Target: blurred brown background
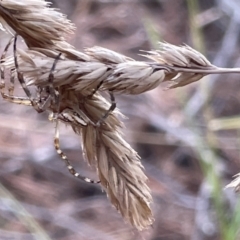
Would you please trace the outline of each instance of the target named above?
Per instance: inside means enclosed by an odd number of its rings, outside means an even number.
[[[10,239],[99,240],[132,240],[136,239],[153,240],[231,240],[238,239],[237,234],[239,225],[238,196],[231,190],[223,190],[224,186],[231,181],[231,176],[240,171],[239,152],[240,148],[239,119],[240,109],[239,74],[206,77],[199,82],[180,89],[164,91],[165,85],[140,96],[116,96],[118,108],[129,118],[125,120],[125,139],[139,152],[148,177],[154,200],[153,209],[156,221],[151,229],[139,233],[125,222],[111,205],[99,186],[89,184],[76,180],[70,175],[54,149],[53,143],[54,125],[47,120],[47,114],[38,114],[31,108],[11,104],[1,100],[0,111],[0,239]],[[143,1],[133,0],[54,0],[53,7],[58,8],[76,24],[76,34],[69,37],[69,42],[79,50],[96,45],[108,48],[139,60],[143,60],[139,50],[149,50],[158,47],[157,41],[165,41],[178,45],[185,43],[199,50],[214,64],[221,67],[240,67],[240,13],[240,2],[236,0],[147,0]],[[83,175],[97,179],[94,173],[83,160],[80,139],[68,128],[62,126],[60,133],[61,146],[76,167]],[[10,37],[1,31],[0,47],[2,51]],[[18,95],[23,94],[19,88],[15,90]],[[31,234],[38,228],[39,234]]]

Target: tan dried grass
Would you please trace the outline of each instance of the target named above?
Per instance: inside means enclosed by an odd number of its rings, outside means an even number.
[[[102,186],[106,192],[111,202],[123,216],[127,220],[140,230],[145,228],[153,223],[153,218],[150,207],[150,204],[152,200],[149,188],[146,184],[147,178],[143,172],[143,168],[138,155],[122,137],[120,129],[122,125],[121,121],[117,118],[117,114],[121,114],[116,111],[110,114],[103,124],[98,127],[94,125],[108,109],[110,105],[102,96],[97,93],[90,99],[86,98],[76,91],[62,90],[61,96],[67,96],[62,103],[64,103],[64,109],[72,109],[72,115],[77,114],[80,116],[87,116],[88,119],[85,118],[86,125],[76,124],[71,124],[75,133],[81,135],[82,141],[82,147],[84,156],[88,163],[96,169]]]
[[[140,62],[104,48],[96,47],[85,49],[83,53],[78,51],[64,40],[64,35],[74,30],[73,25],[64,16],[53,9],[48,8],[48,3],[41,0],[27,0],[23,1],[11,0],[1,0],[0,5],[0,20],[5,28],[22,36],[28,47],[27,51],[18,49],[19,69],[23,74],[28,85],[39,88],[49,85],[48,77],[54,61],[59,52],[63,53],[56,66],[54,73],[53,86],[60,94],[59,111],[54,104],[50,104],[47,110],[58,114],[58,119],[66,123],[66,117],[74,132],[81,136],[84,155],[91,166],[95,167],[102,185],[113,205],[119,210],[121,214],[137,228],[141,230],[152,224],[153,220],[150,204],[152,200],[149,189],[146,184],[147,179],[145,175],[138,155],[122,137],[121,130],[122,124],[118,117],[120,113],[116,110],[110,114],[100,126],[96,127],[95,123],[104,115],[110,105],[98,92],[91,97],[87,97],[102,83],[99,90],[128,94],[139,94],[157,87],[162,82],[168,82],[170,88],[180,87],[199,80],[205,75],[215,73],[240,72],[240,69],[222,69],[211,64],[202,54],[187,46],[178,47],[167,43],[160,43],[159,50],[145,52],[144,56],[153,62]],[[14,69],[15,65],[12,56],[1,65],[7,69]]]
[[[100,90],[106,91],[110,91],[123,94],[139,94],[153,89],[163,82],[169,82],[169,88],[181,87],[196,81],[209,74],[224,73],[240,73],[240,68],[230,69],[219,68],[213,65],[201,54],[188,46],[175,46],[168,43],[159,43],[160,50],[146,52],[145,57],[154,60],[154,62],[144,62],[136,61],[120,54],[104,48],[96,47],[86,49],[84,54],[75,50],[74,55],[72,51],[71,59],[68,58],[68,54],[65,53],[58,63],[55,70],[54,87],[64,86],[68,85],[70,88],[80,92],[84,95],[89,95],[102,82]],[[38,49],[34,48],[34,50],[18,50],[19,56],[19,64],[20,70],[26,77],[28,85],[45,86],[48,84],[48,77],[51,67],[58,52],[48,49]],[[14,61],[11,59],[4,64],[9,68],[14,68]]]
[[[0,21],[5,29],[11,32],[16,32],[23,37],[28,47],[45,47],[49,45],[53,46],[57,41],[64,41],[64,35],[73,33],[75,29],[74,25],[62,14],[54,9],[49,8],[50,3],[42,0],[26,0],[22,1],[14,0],[1,0],[0,7]]]

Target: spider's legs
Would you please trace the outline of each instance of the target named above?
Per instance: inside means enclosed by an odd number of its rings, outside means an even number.
[[[105,79],[101,80],[97,86],[92,92],[92,93],[87,96],[87,98],[92,98],[90,97],[94,96],[95,93],[99,90],[102,85],[104,81],[104,80]]]
[[[48,84],[47,90],[52,98],[53,104],[57,105],[59,107],[60,104],[59,103],[60,99],[59,101],[59,92],[56,90],[55,90],[53,85],[54,75],[53,73],[56,67],[57,63],[59,60],[62,54],[63,53],[59,53],[55,59],[51,69],[50,72],[48,80],[49,86]],[[58,110],[59,112],[59,109]]]
[[[42,109],[47,109],[47,108],[50,104],[52,107],[53,108],[57,106],[57,115],[60,110],[59,108],[60,106],[60,98],[58,90],[54,88],[53,83],[54,77],[53,73],[55,69],[57,62],[60,58],[62,53],[59,53],[55,59],[51,69],[50,72],[48,79],[48,85],[45,90],[46,91],[48,95],[47,96],[44,100],[42,105],[41,106]],[[41,91],[44,89],[40,89],[40,101],[42,100],[41,95]]]
[[[2,96],[6,101],[18,104],[26,105],[30,106],[32,105],[28,98],[26,97],[19,97],[13,96],[14,88],[14,74],[13,76],[14,69],[11,70],[10,85],[10,86],[8,89],[9,94],[6,94],[4,90],[5,90],[6,85],[5,82],[5,78],[4,67],[2,64],[4,63],[6,56],[8,50],[14,39],[13,37],[12,37],[6,46],[0,59],[0,74],[1,78],[0,83],[0,91]]]
[[[1,94],[4,98],[5,92],[4,94],[5,84],[5,80],[4,67],[2,65],[5,61],[6,55],[10,46],[12,43],[14,39],[13,36],[9,41],[4,50],[1,56],[0,64],[1,64],[0,68],[1,74],[1,84],[0,88],[1,90]],[[12,81],[14,80],[11,80],[11,85],[12,83],[11,89],[11,93],[13,90],[13,86]],[[10,93],[10,90],[9,91]]]
[[[113,112],[116,107],[116,103],[114,95],[110,90],[109,93],[111,101],[111,105],[110,107],[106,112],[98,121],[96,124],[97,127],[101,125],[108,116]]]
[[[82,121],[78,116],[74,115],[71,117],[71,115],[66,115],[66,113],[61,113],[60,110],[60,98],[59,93],[53,86],[54,75],[53,73],[55,69],[58,60],[60,59],[61,53],[56,57],[56,58],[51,69],[49,76],[49,85],[48,89],[50,96],[52,96],[53,97],[52,102],[53,100],[52,104],[55,104],[57,109],[57,113],[53,113],[52,119],[51,117],[49,118],[56,121],[55,131],[54,144],[56,151],[65,163],[67,167],[69,172],[75,177],[89,183],[99,183],[99,181],[95,181],[81,175],[77,172],[71,164],[65,153],[60,149],[59,131],[58,128],[59,120],[62,117],[72,121],[75,120],[81,120],[82,123]]]
[[[60,148],[59,137],[58,125],[59,121],[60,120],[56,119],[56,125],[54,141],[54,145],[57,152],[65,163],[67,167],[69,172],[75,177],[89,183],[99,183],[99,181],[95,181],[81,175],[77,172],[71,164],[67,157]]]
[[[111,106],[110,107],[104,115],[100,118],[96,124],[97,127],[100,126],[109,115],[109,113],[110,115],[112,111],[113,112],[116,107],[115,97],[114,96],[112,91],[109,91],[110,98],[111,102]],[[87,98],[91,98],[100,88],[102,85],[104,81],[104,80],[105,79],[101,80],[97,86],[90,95],[87,96]]]
[[[31,104],[38,113],[40,113],[46,110],[47,106],[47,104],[46,103],[50,102],[49,101],[48,97],[42,105],[39,104],[39,100],[36,100],[32,95],[28,87],[27,86],[22,73],[20,72],[19,67],[18,61],[17,58],[17,45],[16,47],[17,41],[17,35],[18,37],[17,33],[14,38],[14,43],[13,47],[14,51],[14,61],[17,74],[18,79],[23,89],[29,100]]]

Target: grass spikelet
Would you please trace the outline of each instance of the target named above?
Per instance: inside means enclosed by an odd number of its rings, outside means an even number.
[[[63,41],[66,34],[72,34],[75,28],[73,24],[62,14],[54,9],[49,8],[50,3],[42,0],[26,0],[22,1],[16,0],[2,0],[0,3],[0,21],[5,29],[9,29],[9,27],[15,32],[22,36],[29,47],[43,47],[48,45],[53,46],[55,41]]]
[[[159,43],[160,49],[156,50],[148,51],[146,55],[142,55],[144,56],[154,61],[155,61],[154,65],[156,69],[165,69],[165,77],[164,82],[169,82],[169,88],[175,88],[185,86],[191,83],[199,80],[203,77],[209,74],[215,74],[234,73],[240,73],[240,68],[230,68],[232,69],[224,68],[220,68],[215,66],[208,61],[205,56],[200,53],[194,49],[188,46],[177,46],[167,43]]]
[[[131,147],[121,136],[120,128],[123,125],[117,117],[118,112],[114,111],[105,121],[105,124],[98,127],[94,126],[93,122],[88,122],[87,126],[83,126],[72,124],[72,127],[75,132],[81,135],[82,139],[82,145],[84,156],[90,165],[96,169],[103,188],[106,192],[111,202],[115,207],[123,216],[127,220],[133,224],[137,229],[142,230],[152,224],[153,220],[150,204],[152,200],[150,191],[146,184],[147,178],[144,173],[138,154]],[[94,121],[98,120],[102,115],[109,108],[109,104],[103,100],[102,96],[97,94],[91,99],[85,99],[81,106],[79,104],[79,110],[77,110],[75,104],[74,104],[76,112],[83,111],[85,115]],[[72,108],[73,101],[69,99],[67,108]]]
[[[240,188],[240,173],[236,174],[234,177],[235,179],[224,188],[234,188],[236,192],[239,192]]]

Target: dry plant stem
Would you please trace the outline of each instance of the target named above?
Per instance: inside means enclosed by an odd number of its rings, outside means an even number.
[[[221,74],[236,73],[240,73],[240,68],[221,68],[213,66],[212,68],[206,69],[208,68],[204,69],[190,68],[191,69],[186,68],[172,67],[168,67],[173,71],[175,71],[181,73],[201,73],[206,75],[213,74]],[[160,66],[155,67],[158,68],[160,68]]]

